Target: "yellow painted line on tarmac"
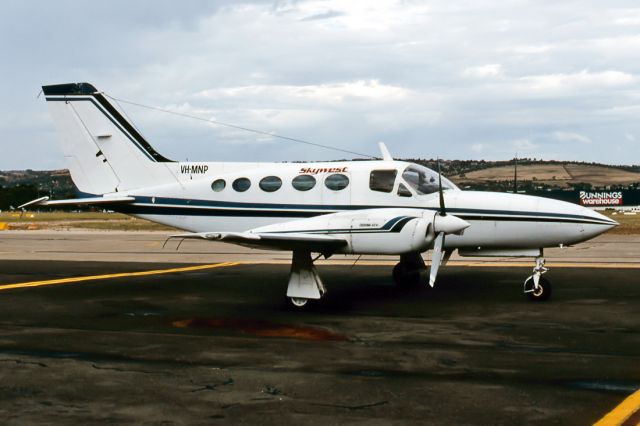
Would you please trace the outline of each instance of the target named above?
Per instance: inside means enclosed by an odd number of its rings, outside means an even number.
[[[0,291],[22,288],[36,287],[92,281],[110,279],[167,274],[203,270],[241,265],[291,265],[291,260],[268,260],[226,262],[165,269],[86,276],[8,284],[0,285]],[[555,268],[591,268],[614,269],[640,269],[640,263],[600,262],[589,263],[569,262],[559,262],[557,263],[547,263],[547,266]],[[531,267],[532,262],[470,262],[450,261],[448,266],[467,267]],[[394,266],[397,261],[377,261],[361,260],[355,265],[364,266]],[[355,261],[347,259],[343,260],[334,260],[318,261],[319,265],[353,265]]]
[[[595,426],[618,426],[624,424],[627,419],[640,409],[640,389],[627,398],[621,403],[601,419],[593,425]]]
[[[37,281],[0,285],[0,291],[23,288],[46,286],[73,283],[119,278],[144,276],[166,274],[204,270],[217,268],[234,266],[240,264],[237,262],[223,262],[225,263],[208,264],[174,268],[120,273],[86,276],[73,277],[57,279]]]

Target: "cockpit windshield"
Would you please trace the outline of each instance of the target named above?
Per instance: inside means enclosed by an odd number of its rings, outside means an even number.
[[[420,195],[430,194],[438,191],[439,186],[438,179],[438,173],[423,166],[412,164],[405,169],[401,177]],[[457,187],[450,181],[443,176],[442,179],[442,186],[443,190],[457,189]]]

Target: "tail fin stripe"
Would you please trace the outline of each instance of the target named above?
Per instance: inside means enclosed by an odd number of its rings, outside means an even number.
[[[107,111],[122,125],[137,142],[155,161],[160,162],[174,162],[166,158],[153,149],[153,148],[139,132],[133,127],[129,121],[125,119],[101,93],[95,93],[93,96],[103,107]]]
[[[46,101],[63,101],[67,102],[76,101],[90,101],[115,125],[119,128],[128,139],[144,154],[152,161],[157,162],[174,162],[166,158],[153,149],[151,145],[123,118],[113,106],[109,104],[107,100],[103,98],[101,103],[98,97],[94,95],[89,97],[83,96],[72,96],[50,97],[46,97]]]

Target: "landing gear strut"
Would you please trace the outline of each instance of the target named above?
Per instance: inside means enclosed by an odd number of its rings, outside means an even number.
[[[392,274],[394,281],[398,287],[408,288],[412,287],[416,287],[427,281],[426,280],[427,269],[422,256],[418,253],[402,254],[399,263],[394,266]]]
[[[310,252],[306,251],[294,251],[293,254],[290,276],[286,295],[291,306],[297,309],[305,308],[309,305],[309,301],[318,300],[327,292],[313,263]]]
[[[531,301],[546,301],[551,295],[551,283],[545,278],[541,276],[549,270],[544,266],[545,260],[542,256],[536,257],[536,264],[533,270],[533,274],[526,279],[524,283],[524,292]]]

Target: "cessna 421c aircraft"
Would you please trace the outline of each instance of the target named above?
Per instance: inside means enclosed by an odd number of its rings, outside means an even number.
[[[533,274],[524,282],[524,292],[533,300],[547,300],[551,293],[550,283],[541,275],[548,270],[544,267],[543,248],[575,244],[593,238],[618,224],[595,211],[570,203],[530,196],[504,193],[463,191],[439,173],[422,166],[393,159],[381,143],[382,160],[317,163],[254,163],[174,162],[157,153],[106,95],[86,82],[44,86],[43,91],[60,135],[62,146],[73,181],[86,198],[50,201],[46,196],[23,205],[97,205],[188,231],[175,237],[221,241],[254,248],[292,251],[292,265],[286,294],[293,306],[304,307],[308,301],[321,298],[326,291],[314,265],[312,255],[359,254],[398,255],[400,260],[393,270],[393,278],[398,285],[415,285],[424,280],[433,287],[439,268],[456,248],[461,256],[515,256],[536,258]],[[428,278],[421,253],[432,249],[432,260]]]

